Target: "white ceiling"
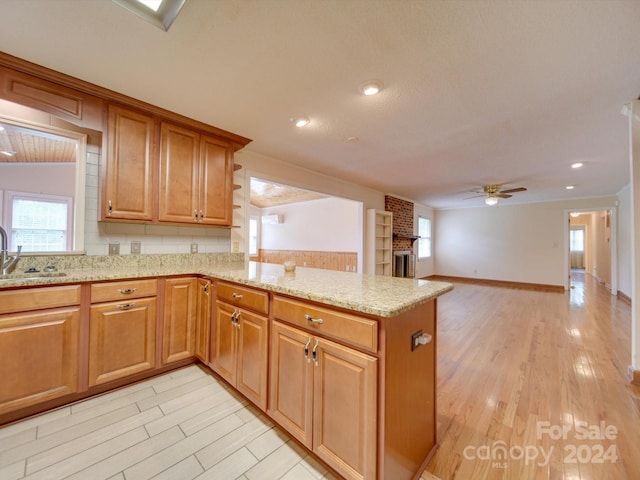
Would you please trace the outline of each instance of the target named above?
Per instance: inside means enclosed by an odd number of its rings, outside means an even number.
[[[490,183],[504,183],[506,188],[525,186],[529,190],[503,202],[517,203],[616,194],[629,180],[628,125],[620,109],[640,94],[640,1],[606,1],[264,0],[189,0],[168,32],[146,23],[110,0],[1,0],[0,50],[253,139],[246,149],[436,207],[481,206],[482,199],[465,200],[469,190]],[[378,96],[364,97],[357,87],[370,78],[380,79],[386,87]],[[299,114],[311,117],[311,125],[297,130],[288,119]],[[574,160],[586,163],[580,171],[569,168]],[[571,191],[564,190],[569,183],[577,187]]]

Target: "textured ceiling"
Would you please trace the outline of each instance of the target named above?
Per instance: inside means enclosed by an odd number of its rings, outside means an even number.
[[[246,149],[436,207],[481,206],[482,199],[465,200],[470,190],[491,182],[529,189],[504,202],[526,202],[616,194],[629,180],[628,126],[620,109],[640,94],[640,1],[579,1],[243,0],[188,0],[168,33],[156,28],[109,0],[1,0],[0,50],[253,139]],[[374,98],[360,95],[357,86],[372,77],[383,81],[385,89]],[[300,114],[309,116],[313,122],[304,129],[295,129],[288,118]],[[573,161],[585,162],[580,171],[569,168]],[[564,190],[569,183],[577,187],[571,191]]]

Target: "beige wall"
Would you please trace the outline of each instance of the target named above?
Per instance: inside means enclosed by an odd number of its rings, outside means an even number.
[[[602,198],[549,202],[520,205],[502,205],[498,207],[488,207],[442,210],[436,210],[435,235],[435,273],[444,275],[551,285],[564,285],[565,260],[569,253],[564,251],[568,241],[567,210],[608,207],[614,208],[618,197],[602,197]]]

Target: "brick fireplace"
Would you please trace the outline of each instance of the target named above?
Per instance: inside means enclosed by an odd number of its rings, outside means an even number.
[[[385,197],[385,210],[393,213],[393,224],[392,228],[393,234],[392,249],[393,247],[394,265],[393,270],[394,276],[405,277],[413,277],[415,273],[415,256],[413,253],[413,243],[417,237],[414,234],[414,206],[413,202],[387,195]]]

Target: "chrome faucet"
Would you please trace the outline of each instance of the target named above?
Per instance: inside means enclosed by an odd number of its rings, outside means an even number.
[[[6,274],[10,273],[10,272],[18,261],[20,257],[22,246],[17,246],[17,254],[13,257],[8,257],[8,241],[6,231],[0,225],[0,238],[1,242],[0,247],[0,260],[1,274],[5,275]]]

